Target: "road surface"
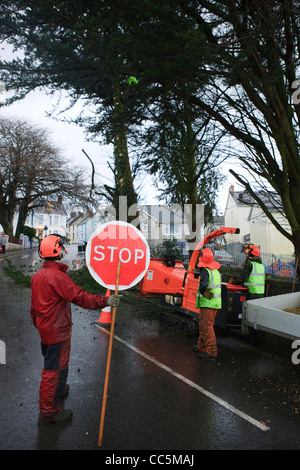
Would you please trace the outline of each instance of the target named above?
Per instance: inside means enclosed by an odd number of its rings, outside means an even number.
[[[300,450],[299,393],[299,366],[294,365],[289,357],[266,352],[229,337],[218,337],[218,360],[214,363],[199,360],[193,349],[196,338],[183,336],[162,326],[159,321],[160,305],[149,300],[139,299],[131,292],[123,292],[124,296],[117,312],[102,447],[98,446],[99,426],[110,329],[98,327],[100,312],[87,310],[72,305],[73,319],[73,332],[69,375],[70,393],[63,406],[73,409],[73,419],[66,424],[37,425],[39,384],[43,365],[38,334],[29,319],[30,289],[16,284],[0,270],[1,290],[1,307],[0,340],[6,351],[5,363],[0,364],[0,394],[1,398],[0,450],[101,450],[101,459],[125,455],[141,457],[137,466],[148,463],[151,456],[161,455],[162,462],[149,462],[153,464],[169,464],[166,456],[173,453],[194,458],[193,465],[201,461],[201,450],[239,449]],[[25,262],[31,263],[36,253],[29,252],[10,257],[18,267]],[[142,462],[142,450],[146,452],[146,462]]]

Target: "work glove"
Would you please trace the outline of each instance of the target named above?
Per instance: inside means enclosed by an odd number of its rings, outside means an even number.
[[[210,300],[214,297],[213,291],[212,293],[210,289],[206,289],[203,294],[203,296]]]
[[[107,301],[107,305],[112,306],[110,307],[115,307],[119,306],[120,300],[120,298],[123,296],[114,294],[110,296]]]

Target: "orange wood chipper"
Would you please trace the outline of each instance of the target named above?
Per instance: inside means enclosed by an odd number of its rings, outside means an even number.
[[[149,267],[139,286],[141,297],[161,295],[162,304],[170,306],[161,315],[161,320],[162,324],[188,335],[193,335],[198,333],[198,320],[199,308],[196,308],[196,297],[199,281],[199,269],[197,269],[197,263],[201,249],[215,238],[228,233],[235,234],[239,234],[239,228],[233,228],[223,227],[208,234],[199,242],[194,250],[190,259],[188,269],[186,270],[183,262],[175,259],[171,256],[167,256],[163,259],[157,258],[151,258]],[[224,328],[240,328],[242,317],[242,304],[246,299],[248,290],[245,287],[222,282],[222,308],[218,313],[216,318],[215,325]]]

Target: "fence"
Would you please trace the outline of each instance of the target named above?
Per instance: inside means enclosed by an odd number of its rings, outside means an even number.
[[[265,267],[265,273],[274,277],[284,277],[293,279],[295,275],[295,256],[291,254],[292,255],[281,254],[283,255],[276,255],[269,253],[261,252],[260,257]],[[243,244],[237,243],[233,243],[226,246],[226,251],[232,255],[236,266],[241,267],[243,266],[246,258],[245,254],[241,252]]]
[[[18,245],[22,245],[22,241],[20,241],[20,239],[16,237],[12,236],[9,236],[8,238],[8,242],[14,244]]]
[[[294,279],[295,275],[295,255],[275,255],[271,253],[261,253],[260,257],[265,267],[265,273],[274,277],[282,277]],[[242,251],[242,244],[238,243],[226,244],[226,249],[211,245],[207,245],[214,253],[214,258],[223,266],[238,268],[243,268],[246,258],[245,254]],[[183,262],[187,268],[189,260],[189,255],[183,255]]]
[[[291,255],[290,256],[286,255],[275,256],[275,255],[263,253],[262,256],[262,262],[264,263],[265,267],[266,274],[270,274],[274,277],[284,277],[294,279],[295,275],[295,257]]]

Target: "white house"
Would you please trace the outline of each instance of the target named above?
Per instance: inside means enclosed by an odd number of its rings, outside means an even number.
[[[230,227],[236,227],[240,229],[240,235],[226,235],[226,239],[227,243],[235,242],[239,242],[243,243],[250,242],[260,247],[261,252],[267,253],[271,253],[275,255],[292,255],[294,251],[293,245],[287,238],[282,235],[265,215],[259,206],[254,205],[254,201],[250,194],[246,191],[234,191],[234,187],[230,186],[224,216],[225,226]],[[271,207],[270,203],[266,200],[265,202],[275,219],[289,232],[289,228],[285,219],[280,212]]]
[[[46,202],[42,201],[38,207],[34,207],[32,203],[32,208],[29,213],[26,219],[25,225],[35,228],[37,232],[37,236],[41,238],[52,233],[57,233],[64,236],[66,232],[66,224],[67,214],[60,196],[56,202]]]
[[[109,221],[105,219],[104,210],[98,209],[95,213],[88,211],[86,215],[78,222],[77,227],[77,242],[82,244],[87,242],[94,231],[104,223]]]
[[[88,211],[83,217],[79,218],[76,224],[76,237],[77,243],[82,244],[88,241],[89,235],[91,228],[90,228],[92,224],[91,221],[93,217],[93,216],[92,212]]]
[[[175,239],[185,245],[190,234],[190,230],[188,220],[190,208],[189,205],[183,212],[179,205],[170,206],[162,204],[163,205],[146,205],[137,207],[137,217],[132,223],[137,226],[143,234],[150,245],[155,246],[162,243],[165,239]],[[85,214],[73,212],[67,222],[66,236],[70,239],[70,243],[77,243],[81,244],[88,241],[93,232],[101,225],[115,219],[115,213],[111,207],[101,207],[94,214],[90,211]],[[203,237],[204,231],[204,210],[203,205],[199,205],[197,215],[196,243]]]
[[[155,245],[161,244],[165,239],[175,239],[180,243],[187,246],[187,241],[194,238],[190,228],[189,220],[191,208],[188,204],[183,212],[180,206],[176,204],[171,206],[160,204],[158,205],[147,205],[139,207],[139,214],[140,230],[150,244]],[[203,237],[204,231],[204,206],[199,204],[197,208],[197,220],[195,236],[195,241],[193,245],[185,248],[192,249],[197,242]]]
[[[111,220],[116,220],[109,213],[109,211],[105,208],[100,208],[94,213],[91,211],[87,211],[87,213],[77,212],[71,212],[71,216],[67,219],[66,226],[66,235],[69,240],[70,244],[83,244],[87,242],[94,231],[101,225]]]
[[[70,244],[76,244],[78,243],[77,239],[78,231],[78,225],[82,220],[85,216],[84,213],[80,212],[77,213],[72,211],[70,216],[66,221],[66,236],[68,239]]]

